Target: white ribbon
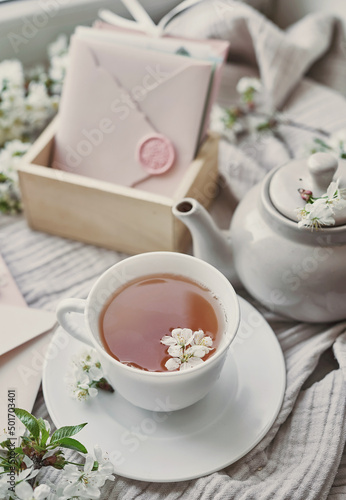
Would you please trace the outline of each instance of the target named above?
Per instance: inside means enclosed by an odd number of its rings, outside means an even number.
[[[137,31],[143,31],[149,35],[157,37],[163,36],[165,28],[173,18],[185,10],[202,1],[203,0],[184,0],[163,17],[157,25],[154,22],[139,2],[138,0],[121,0],[135,20],[133,21],[122,17],[108,10],[103,9],[98,12],[99,17],[106,22],[115,26],[126,28]]]

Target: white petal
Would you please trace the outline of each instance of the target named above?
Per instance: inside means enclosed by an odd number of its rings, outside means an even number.
[[[177,328],[173,329],[171,333],[172,333],[172,336],[176,338],[176,336],[181,334],[182,330],[181,328]]]
[[[210,347],[212,346],[213,342],[212,338],[209,336],[204,336],[204,334],[203,330],[199,330],[195,332],[194,331],[193,341],[193,345],[201,345],[205,346]]]
[[[77,390],[74,395],[75,399],[79,400],[79,401],[83,400],[87,400],[89,396],[89,394],[87,390],[83,389],[79,390]]]
[[[179,368],[181,364],[181,360],[178,358],[170,358],[165,364],[165,368],[166,366],[167,370],[171,371],[179,369]]]
[[[101,466],[101,472],[107,476],[107,480],[108,479],[114,480],[114,477],[110,476],[114,473],[114,465],[109,461],[102,463]]]
[[[78,387],[78,389],[82,389],[83,391],[87,391],[89,388],[89,382],[87,383],[79,384]]]
[[[165,345],[174,345],[176,344],[176,340],[171,336],[165,336],[161,339],[161,343]]]
[[[43,421],[45,425],[46,430],[50,433],[51,432],[51,428],[50,423],[46,420],[44,419]]]
[[[182,346],[186,345],[185,344],[185,338],[183,334],[183,329],[179,328],[178,328],[172,330],[172,337],[175,339],[176,343]]]
[[[331,182],[329,186],[325,195],[322,196],[328,196],[328,199],[332,199],[333,198],[335,193],[338,189],[339,185],[339,178],[337,181]]]
[[[90,473],[92,471],[94,464],[94,459],[89,453],[86,457],[86,458],[84,466],[84,470],[86,474]]]
[[[310,221],[306,219],[303,219],[298,222],[298,228],[309,227],[311,226],[311,221]]]
[[[203,363],[203,360],[201,358],[193,357],[192,357],[186,363],[182,364],[187,366],[185,366],[186,369],[191,368],[192,368]]]
[[[78,382],[78,386],[83,389],[87,389],[91,380],[90,380],[89,376],[85,373],[83,373],[83,376],[79,378]]]
[[[212,347],[213,343],[213,341],[211,337],[209,336],[205,336],[202,340],[201,344],[204,346],[208,347]]]
[[[183,349],[181,346],[177,345],[171,345],[168,350],[168,354],[173,357],[177,357],[178,358],[182,356],[183,354]]]
[[[39,470],[40,469],[36,469],[28,468],[28,469],[21,471],[17,476],[17,481],[20,481],[33,478],[34,477],[38,474]]]
[[[335,209],[340,210],[346,207],[346,200],[342,198],[338,199],[334,204],[334,207]]]
[[[103,370],[100,368],[95,367],[97,366],[92,366],[89,370],[89,376],[91,380],[95,381],[99,381],[104,375]]]
[[[186,352],[188,355],[192,355],[194,357],[201,358],[205,356],[209,351],[209,348],[202,345],[195,345],[190,347]]]
[[[262,89],[262,85],[260,80],[256,78],[255,78],[244,77],[239,80],[237,84],[236,89],[238,93],[243,93],[252,88],[256,91],[260,92]]]
[[[185,345],[189,345],[192,341],[193,337],[193,332],[192,330],[187,328],[183,328],[181,333],[185,341]]]
[[[103,456],[101,447],[99,445],[95,445],[94,448],[94,453],[96,461],[100,464],[103,460]]]
[[[66,464],[64,468],[63,473],[66,478],[70,478],[79,477],[80,475],[79,470],[77,466],[73,464]]]
[[[195,331],[193,335],[193,344],[199,344],[203,337],[204,337],[204,333],[203,330],[197,330],[199,331]]]
[[[64,489],[62,494],[68,498],[78,497],[79,489],[79,485],[78,483],[74,483],[70,484],[70,482]]]
[[[312,213],[312,217],[314,218],[318,218],[322,224],[327,225],[332,225],[336,222],[335,221],[333,217],[331,208],[327,205],[318,204],[314,209]]]
[[[23,459],[24,464],[25,462],[26,468],[25,470],[28,470],[28,468],[33,467],[33,462],[29,457],[25,455]]]
[[[18,497],[22,500],[31,500],[33,496],[33,489],[30,484],[25,481],[21,482],[15,486],[15,492]]]
[[[91,387],[90,389],[89,387],[88,393],[89,391],[89,396],[92,398],[96,397],[98,393],[98,390],[95,388]]]
[[[34,499],[37,500],[42,500],[46,499],[49,494],[51,490],[50,490],[49,486],[45,485],[46,484],[42,484],[38,486],[37,486],[34,491]]]
[[[87,490],[86,488],[87,498],[90,498],[91,500],[95,500],[99,499],[101,494],[100,490],[96,487],[90,485],[90,487],[88,484]]]

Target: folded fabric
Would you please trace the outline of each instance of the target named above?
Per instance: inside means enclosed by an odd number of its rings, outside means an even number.
[[[333,87],[346,95],[345,79],[346,75],[345,54],[345,32],[340,27],[341,22],[334,16],[325,12],[320,12],[308,15],[285,31],[280,29],[263,15],[244,3],[236,0],[204,0],[172,20],[165,30],[165,35],[176,36],[183,36],[187,33],[193,38],[220,38],[230,42],[230,59],[241,61],[259,68],[259,74],[274,108],[281,108],[309,69],[317,80]]]
[[[61,104],[58,130],[55,140],[53,167],[130,187],[135,187],[163,195],[172,196],[195,154],[199,139],[205,111],[205,105],[213,72],[213,63],[181,55],[167,53],[120,44],[107,38],[101,39],[78,31],[72,38],[70,49],[70,64],[65,83]]]

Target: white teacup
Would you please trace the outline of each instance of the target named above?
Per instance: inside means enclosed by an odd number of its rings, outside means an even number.
[[[69,334],[96,349],[103,359],[107,361],[107,376],[114,387],[123,397],[135,405],[151,411],[172,411],[187,407],[200,400],[208,393],[220,376],[230,345],[236,334],[240,318],[238,299],[232,286],[222,273],[208,263],[188,255],[171,252],[151,252],[130,257],[114,265],[103,274],[92,287],[87,300],[75,299],[66,299],[60,302],[57,309],[57,317],[60,324]],[[217,297],[224,313],[224,329],[219,345],[214,354],[204,362],[188,370],[167,372],[151,372],[138,369],[121,363],[107,353],[100,338],[99,317],[105,305],[116,290],[133,280],[153,274],[166,274],[168,273],[182,276],[203,285]],[[83,314],[85,319],[85,329],[82,331],[75,326],[71,316],[72,312]]]

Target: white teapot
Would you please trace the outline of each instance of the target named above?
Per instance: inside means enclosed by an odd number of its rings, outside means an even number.
[[[219,231],[208,212],[194,198],[184,198],[173,207],[173,214],[188,227],[192,235],[194,254],[212,264],[225,274],[236,287],[238,278],[250,294],[270,309],[293,319],[310,322],[329,322],[346,319],[346,208],[335,213],[335,225],[313,230],[298,227],[297,208],[303,208],[306,203],[299,194],[299,189],[311,190],[314,197],[323,196],[332,180],[339,179],[339,188],[346,188],[346,161],[337,159],[329,153],[316,153],[306,160],[294,160],[270,172],[261,183],[251,189],[239,204],[232,218],[230,231]]]

